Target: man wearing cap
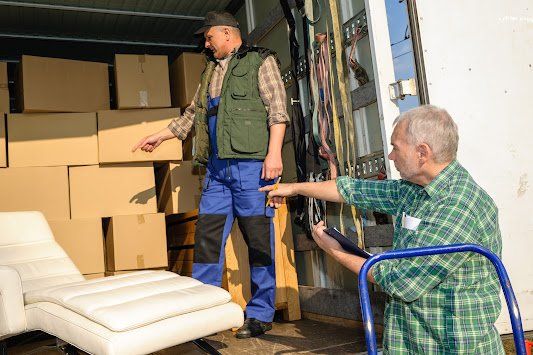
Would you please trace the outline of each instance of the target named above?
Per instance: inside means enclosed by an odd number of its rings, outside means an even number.
[[[236,338],[246,338],[262,334],[270,329],[274,314],[275,286],[273,209],[266,205],[266,195],[257,189],[273,182],[282,172],[281,150],[286,126],[289,121],[286,109],[286,94],[275,53],[265,48],[250,48],[243,44],[238,23],[231,14],[224,12],[208,12],[203,25],[195,34],[204,34],[207,57],[207,63],[194,99],[181,117],[174,120],[164,130],[142,139],[134,148],[151,152],[165,140],[173,138],[185,139],[194,124],[196,132],[194,162],[207,166],[196,229],[193,271],[192,276],[205,283],[221,286],[226,241],[236,217],[248,249],[250,268],[252,297],[246,306],[246,323],[237,331]]]

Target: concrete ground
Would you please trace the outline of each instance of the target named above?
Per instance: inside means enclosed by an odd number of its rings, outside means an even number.
[[[222,332],[206,338],[207,342],[223,354],[251,354],[255,355],[308,353],[315,354],[357,354],[365,351],[366,347],[363,332],[360,330],[308,320],[301,320],[293,322],[277,322],[273,324],[273,329],[266,334],[259,337],[240,340],[236,339],[231,331]],[[31,333],[10,341],[8,345],[8,355],[14,355],[23,354],[27,355],[32,354],[53,355],[62,353],[56,348],[55,339],[43,333]],[[169,355],[180,354],[187,355],[206,354],[192,343],[188,343],[156,352],[154,355]]]
[[[236,339],[231,331],[222,332],[206,338],[207,342],[223,354],[249,354],[253,355],[282,354],[296,354],[300,353],[317,354],[362,354],[366,353],[365,339],[362,330],[308,320],[302,320],[293,322],[275,322],[271,331],[261,337],[241,340]],[[10,339],[8,346],[8,355],[30,354],[49,355],[61,354],[56,345],[55,339],[39,331]],[[187,343],[157,352],[153,355],[171,355],[178,354],[189,355],[206,354],[191,343]],[[512,335],[506,335],[502,337],[506,354],[515,354]],[[533,332],[526,332],[526,339],[533,341]]]

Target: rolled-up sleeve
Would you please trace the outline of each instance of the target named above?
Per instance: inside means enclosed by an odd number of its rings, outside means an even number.
[[[268,56],[260,66],[258,76],[259,90],[261,98],[268,111],[268,123],[269,127],[275,124],[289,124],[290,122],[286,107],[287,103],[285,87],[281,78],[281,74],[276,59],[272,56]]]
[[[337,190],[347,203],[362,209],[369,209],[384,213],[393,215],[397,214],[399,204],[400,186],[401,183],[397,180],[386,180],[382,181],[357,179],[346,176],[341,176],[336,179]]]
[[[190,105],[187,107],[182,115],[174,119],[169,123],[168,127],[173,134],[180,140],[185,140],[191,129],[193,125],[194,121],[194,117],[196,109],[195,105],[198,95],[200,86],[198,88]]]

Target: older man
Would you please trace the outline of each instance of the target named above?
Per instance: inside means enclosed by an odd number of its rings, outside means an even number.
[[[261,188],[273,197],[272,205],[279,206],[282,197],[298,194],[335,202],[346,202],[364,209],[371,209],[396,216],[393,249],[465,243],[479,244],[501,254],[501,238],[498,223],[497,209],[493,201],[456,160],[458,141],[457,126],[445,110],[429,105],[412,109],[397,118],[391,140],[393,148],[389,155],[400,174],[402,180],[372,181],[340,177],[333,181],[316,183],[282,184],[274,191],[269,187]],[[470,253],[385,261],[374,266],[369,275],[369,281],[377,283],[389,296],[385,312],[384,353],[395,354],[503,354],[502,344],[494,324],[501,310],[498,278],[490,262],[482,256]],[[321,222],[313,229],[313,236],[318,245],[337,260],[355,273],[359,272],[365,260],[344,251],[336,241],[323,232],[325,223]]]
[[[194,123],[196,135],[195,162],[207,166],[195,236],[194,262],[192,276],[202,282],[221,286],[226,241],[236,217],[248,247],[252,297],[246,308],[246,322],[237,332],[238,339],[259,335],[270,329],[275,310],[275,286],[273,209],[266,206],[265,194],[258,191],[259,187],[269,184],[282,173],[281,149],[288,117],[286,110],[286,94],[275,53],[265,48],[251,48],[243,45],[238,23],[231,14],[223,12],[211,12],[206,15],[204,26],[196,33],[204,35],[207,54],[207,66],[201,78],[201,83],[194,99],[182,117],[171,122],[168,128],[142,139],[133,149],[152,151],[164,140],[174,138],[185,139]]]

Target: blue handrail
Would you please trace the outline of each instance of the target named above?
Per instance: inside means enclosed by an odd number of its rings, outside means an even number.
[[[526,355],[525,341],[518,304],[514,295],[509,278],[501,260],[492,252],[480,246],[471,244],[456,244],[452,245],[425,247],[390,251],[374,255],[365,261],[361,269],[358,279],[360,300],[368,354],[373,355],[377,355],[377,347],[374,327],[374,323],[369,296],[367,278],[368,272],[373,265],[381,261],[389,259],[399,259],[423,256],[463,252],[473,252],[478,253],[488,258],[492,263],[496,270],[504,293],[510,316],[513,332],[516,351],[518,355]]]

